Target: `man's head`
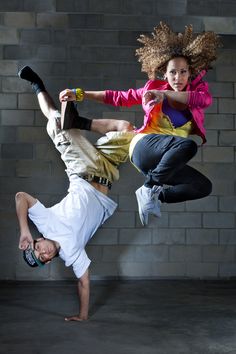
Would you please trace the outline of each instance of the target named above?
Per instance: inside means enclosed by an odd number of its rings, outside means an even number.
[[[34,245],[33,249],[29,248],[23,251],[23,257],[27,264],[32,267],[42,266],[50,262],[54,257],[58,256],[59,248],[60,248],[58,243],[54,241],[43,238],[38,238],[38,239],[34,241]]]

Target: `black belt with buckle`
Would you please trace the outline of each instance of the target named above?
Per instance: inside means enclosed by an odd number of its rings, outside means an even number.
[[[107,187],[109,188],[107,189],[111,189],[112,185],[112,184],[107,178],[101,177],[94,175],[79,175],[79,177],[87,181],[88,182],[95,182]]]

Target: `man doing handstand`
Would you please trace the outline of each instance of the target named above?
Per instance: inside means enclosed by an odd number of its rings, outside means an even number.
[[[39,200],[25,192],[17,192],[16,197],[16,210],[20,228],[19,248],[23,251],[23,257],[27,264],[32,267],[43,266],[57,256],[63,259],[66,266],[72,266],[78,282],[79,313],[64,319],[68,321],[82,321],[88,319],[89,303],[89,291],[90,287],[89,270],[90,260],[86,254],[85,247],[98,228],[114,213],[117,204],[106,195],[113,181],[118,180],[119,176],[118,165],[126,161],[128,154],[129,144],[134,134],[132,124],[126,121],[99,119],[89,120],[79,116],[72,102],[62,102],[63,117],[58,111],[51,97],[46,90],[43,81],[30,67],[26,66],[18,74],[20,78],[30,82],[34,91],[37,95],[40,108],[48,120],[47,125],[47,131],[66,166],[66,170],[70,183],[67,195],[56,205],[46,208]],[[107,134],[100,138],[93,146],[81,133],[81,129],[89,129],[93,131]],[[43,237],[33,240],[28,222],[29,217]],[[62,129],[61,126],[70,127],[71,119],[75,122],[71,125],[77,129]]]

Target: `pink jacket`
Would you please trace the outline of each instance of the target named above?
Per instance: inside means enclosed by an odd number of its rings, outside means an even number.
[[[145,92],[152,89],[161,90],[173,90],[170,86],[166,81],[156,80],[149,80],[144,87],[137,89],[130,89],[127,91],[120,91],[106,90],[105,93],[104,103],[113,105],[114,106],[124,106],[129,107],[134,105],[138,105],[142,104],[143,109],[145,114],[144,117],[144,123],[142,127],[136,130],[136,132],[142,132],[147,125],[150,120],[150,113],[154,107],[149,105],[149,102],[145,105],[143,97]],[[208,85],[206,82],[202,81],[202,77],[207,73],[204,69],[186,88],[189,93],[187,105],[192,114],[194,125],[194,129],[192,134],[196,134],[200,136],[205,144],[206,141],[204,123],[204,109],[212,104],[212,97],[208,89]]]

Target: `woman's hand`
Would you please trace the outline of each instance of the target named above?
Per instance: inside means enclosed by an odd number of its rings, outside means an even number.
[[[67,101],[75,101],[76,99],[76,94],[70,89],[66,89],[62,91],[61,91],[59,95],[59,98],[60,102]]]
[[[150,102],[150,105],[154,105],[163,101],[165,96],[163,91],[155,90],[147,90],[144,95],[144,99],[145,105]]]

